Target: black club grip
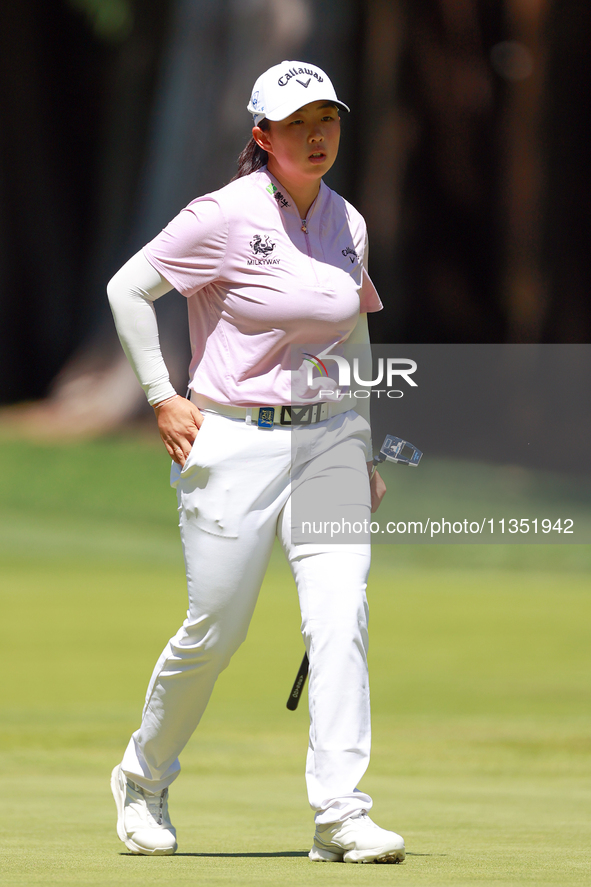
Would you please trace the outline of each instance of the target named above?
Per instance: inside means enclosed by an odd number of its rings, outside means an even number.
[[[295,711],[297,708],[301,694],[303,690],[309,668],[309,662],[307,652],[303,658],[294,683],[287,702],[286,706],[288,710]]]

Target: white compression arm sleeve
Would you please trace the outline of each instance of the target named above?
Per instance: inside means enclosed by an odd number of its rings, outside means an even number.
[[[118,335],[126,355],[147,396],[149,403],[153,405],[177,394],[171,383],[160,347],[157,323],[153,302],[173,288],[148,261],[142,252],[138,252],[116,273],[107,286],[107,292]]]
[[[371,349],[367,318],[367,314],[361,313],[356,325],[347,339],[345,344],[354,346],[353,353],[359,360],[359,375],[361,379],[370,379],[372,375],[372,364]],[[366,388],[370,393],[369,398],[356,398],[354,408],[367,421],[371,428],[370,410],[371,388]],[[366,454],[368,462],[373,460],[373,448],[370,440],[370,452]]]

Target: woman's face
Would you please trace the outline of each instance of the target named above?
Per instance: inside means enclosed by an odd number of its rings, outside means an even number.
[[[308,182],[322,177],[334,164],[338,151],[340,136],[340,120],[336,106],[325,101],[318,101],[307,104],[293,114],[281,121],[269,121],[269,129],[264,131],[257,127],[252,130],[256,141],[269,153],[269,169],[274,174],[281,174],[293,181]]]

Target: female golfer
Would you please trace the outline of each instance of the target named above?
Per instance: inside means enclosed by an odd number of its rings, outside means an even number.
[[[372,458],[368,409],[344,393],[334,372],[343,370],[342,343],[368,344],[366,313],[382,307],[366,271],[366,225],[357,211],[321,181],[338,156],[341,110],[347,111],[324,71],[308,63],[286,61],[267,70],[255,83],[248,108],[254,118],[253,138],[240,157],[238,175],[228,186],[194,201],[111,279],[108,292],[121,342],[155,412],[162,439],[173,461],[171,483],[177,490],[189,599],[187,618],[161,654],[149,684],[142,719],[112,777],[120,838],[134,854],[172,854],[178,846],[167,808],[168,787],[180,773],[179,755],[202,717],[217,678],[245,637],[276,535],[280,540],[298,588],[304,640],[310,661],[310,735],[305,778],[316,827],[310,859],[318,861],[399,862],[404,858],[404,839],[377,826],[367,815],[373,800],[357,787],[368,765],[370,750],[366,583],[370,564],[369,542],[310,536],[320,524],[318,514],[368,518],[386,490],[378,474],[368,476]],[[179,396],[172,387],[160,351],[153,302],[174,288],[188,298],[191,344],[190,399]]]

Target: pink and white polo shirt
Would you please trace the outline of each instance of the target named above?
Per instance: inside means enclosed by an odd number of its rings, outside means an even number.
[[[150,264],[188,300],[191,343],[190,388],[220,403],[243,406],[288,404],[292,401],[292,370],[297,369],[297,345],[318,345],[318,350],[345,341],[357,323],[359,313],[376,312],[383,307],[364,266],[367,243],[365,220],[351,205],[322,182],[319,194],[308,213],[305,232],[295,203],[265,167],[189,204],[143,251]]]

